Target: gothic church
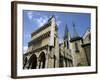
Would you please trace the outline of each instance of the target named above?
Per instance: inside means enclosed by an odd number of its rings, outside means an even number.
[[[82,37],[79,36],[75,28],[75,24],[73,24],[73,34],[72,38],[71,35],[66,24],[64,34],[63,41],[62,43],[59,43],[58,33],[58,29],[55,18],[53,15],[52,17],[50,17],[47,23],[42,26],[38,29],[32,32],[31,34],[31,38],[29,42],[28,43],[28,49],[26,53],[24,54],[23,55],[23,69],[34,69],[49,68],[53,68],[68,67],[72,67],[76,66],[74,67],[81,66],[90,66],[91,64],[91,36],[90,27],[86,30]]]

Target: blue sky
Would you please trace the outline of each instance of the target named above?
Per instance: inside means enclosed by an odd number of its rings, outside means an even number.
[[[71,35],[72,37],[73,35],[73,24],[74,22],[75,26],[77,32],[79,36],[83,36],[84,33],[89,26],[90,28],[91,21],[90,23],[91,17],[92,16],[88,13],[79,13],[63,12],[58,12],[42,11],[37,11],[27,10],[23,10],[23,46],[24,52],[26,51],[28,43],[29,42],[31,37],[30,36],[31,33],[35,30],[39,28],[44,24],[45,24],[50,17],[50,16],[54,15],[56,19],[56,23],[58,27],[58,32],[59,42],[61,42],[63,38],[64,34],[64,29],[67,24],[67,26]]]

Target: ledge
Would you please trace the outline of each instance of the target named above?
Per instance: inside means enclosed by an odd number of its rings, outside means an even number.
[[[81,40],[83,38],[79,37],[74,37],[76,38],[71,38],[70,42],[77,41],[77,40]]]

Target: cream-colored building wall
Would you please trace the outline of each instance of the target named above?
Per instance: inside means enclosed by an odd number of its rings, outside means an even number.
[[[72,67],[73,65],[73,59],[71,49],[71,44],[69,40],[69,48],[67,50],[67,46],[64,46],[64,40],[62,44],[61,42],[59,49],[60,47],[60,67]]]
[[[56,36],[56,40],[55,43],[56,41],[55,48],[55,53],[56,59],[55,64],[56,62],[55,66],[58,67],[59,67],[59,45],[58,38]]]
[[[41,46],[44,46],[49,44],[50,38],[51,37],[46,37],[48,38],[44,38],[42,41]]]
[[[85,44],[90,43],[91,39],[89,39],[89,35],[91,37],[90,33],[91,35],[90,30],[91,29],[88,29],[83,36],[83,43]]]
[[[55,68],[59,67],[59,44],[57,34],[55,30],[54,34],[55,32],[54,38],[55,36],[54,40],[55,38],[54,43],[56,45],[52,46],[52,47],[48,54],[49,55],[48,58],[48,68],[52,68],[57,67]],[[54,57],[55,55],[55,59]]]
[[[71,59],[72,61],[72,57],[71,50],[66,48],[65,48],[65,54],[66,58]]]
[[[60,55],[64,56],[64,43],[61,43],[60,48]]]
[[[71,55],[72,57],[72,55],[70,47],[68,50],[67,47],[64,47],[64,43],[62,43],[60,47],[61,52],[60,50],[62,56],[66,56],[67,58],[72,59]],[[69,45],[70,45],[70,44],[69,43]],[[65,54],[64,55],[64,53],[65,53]]]
[[[83,38],[83,43],[85,44],[90,43],[91,39],[90,41],[89,36],[88,34],[85,38],[84,40]]]
[[[32,36],[30,41],[31,41],[37,38],[38,37],[39,37],[44,34],[50,31],[51,31],[51,26],[49,26],[45,29],[44,29],[36,34],[34,35],[36,36]]]
[[[81,45],[83,43],[81,42],[83,41],[79,40],[72,43],[72,51],[73,59],[74,63],[73,61],[74,66],[78,66],[79,63],[80,65],[81,66],[87,66],[89,64],[87,62],[85,53]],[[76,52],[75,49],[75,43],[79,44],[78,45],[78,48],[79,52]]]
[[[37,42],[38,43],[32,44],[33,51],[34,50],[40,48],[49,44],[49,37],[43,39],[42,40]]]

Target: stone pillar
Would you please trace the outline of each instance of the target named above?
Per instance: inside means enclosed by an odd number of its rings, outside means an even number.
[[[48,57],[49,51],[49,47],[48,45],[47,50],[45,57],[46,56],[45,68],[48,68]]]
[[[46,53],[46,59],[45,64],[45,68],[48,68],[48,53]]]
[[[37,58],[37,69],[39,69],[39,58]]]

